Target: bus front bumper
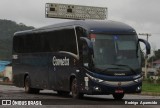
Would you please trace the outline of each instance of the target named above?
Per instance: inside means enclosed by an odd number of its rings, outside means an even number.
[[[97,79],[95,79],[89,76],[88,76],[84,78],[85,83],[83,87],[82,89],[81,87],[82,92],[86,94],[94,94],[92,95],[101,94],[107,94],[122,93],[140,93],[142,89],[142,78],[139,78],[135,80],[125,81],[106,81],[99,79],[95,78]]]

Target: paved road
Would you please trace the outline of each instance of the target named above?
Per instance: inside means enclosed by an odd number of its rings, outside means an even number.
[[[150,99],[149,102],[153,101],[151,100],[156,100],[157,102],[157,98],[160,102],[160,96],[151,96],[133,95],[125,95],[124,99],[120,101],[115,101],[112,96],[113,95],[97,95],[91,96],[85,95],[85,97],[81,100],[75,100],[70,97],[72,96],[58,96],[56,92],[49,90],[43,90],[38,94],[28,94],[24,93],[24,89],[22,88],[18,88],[14,86],[0,85],[0,99],[10,99],[14,100],[15,99],[26,100],[31,99],[38,100],[45,99],[41,102],[47,104],[51,104],[54,106],[39,106],[39,108],[44,107],[50,108],[55,107],[62,107],[73,108],[77,107],[79,108],[83,107],[90,108],[88,107],[95,108],[107,108],[105,107],[114,108],[125,108],[123,107],[132,108],[143,108],[141,107],[149,108],[160,107],[159,105],[144,105],[146,106],[141,105],[135,106],[136,102],[140,102],[141,101],[146,102],[145,98],[146,99]],[[12,108],[17,108],[17,106],[7,106]],[[133,105],[125,105],[124,106],[125,102],[129,104],[129,103]],[[0,108],[3,107],[5,106],[0,106]],[[32,106],[33,108],[37,106]],[[26,107],[28,106],[24,106],[22,107]],[[23,106],[18,106],[21,107]]]

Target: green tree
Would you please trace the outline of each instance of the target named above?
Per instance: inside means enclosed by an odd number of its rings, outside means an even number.
[[[26,26],[25,24],[21,23],[17,24],[16,22],[9,20],[1,20],[0,18],[0,60],[11,60],[12,50],[12,39],[15,32],[20,31],[32,29],[34,29],[34,27],[30,26]]]
[[[160,49],[156,50],[158,51],[154,51],[154,55],[149,58],[149,62],[150,62],[160,59]]]

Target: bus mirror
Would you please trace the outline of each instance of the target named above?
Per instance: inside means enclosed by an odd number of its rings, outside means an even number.
[[[151,47],[148,41],[147,41],[143,39],[138,39],[138,41],[144,43],[146,47],[146,53],[147,55],[151,53]]]
[[[93,54],[93,47],[92,43],[88,38],[84,37],[80,37],[80,40],[84,43],[86,43],[89,49],[91,54]]]
[[[84,66],[88,68],[92,68],[93,63],[92,65],[93,62],[92,61],[93,49],[92,42],[87,38],[83,37],[79,38],[82,40],[80,42],[82,43],[79,45],[83,45],[81,46],[82,50],[82,59],[83,63],[82,61],[83,65]]]

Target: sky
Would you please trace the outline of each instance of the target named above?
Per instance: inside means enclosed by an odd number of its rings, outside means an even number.
[[[152,35],[149,37],[149,41],[152,47],[152,51],[159,49],[160,49],[160,8],[159,3],[160,5],[160,0],[0,0],[0,19],[4,19],[16,21],[18,23],[24,23],[24,24],[29,26],[33,26],[37,28],[40,27],[57,23],[64,22],[68,21],[69,20],[50,18],[45,18],[45,4],[48,3],[55,3],[68,4],[81,5],[90,6],[103,7],[107,7],[108,9],[108,16],[107,20],[112,20],[126,23],[134,28],[138,34],[141,33],[149,33]],[[146,36],[139,36],[139,38],[147,39],[146,38]]]

